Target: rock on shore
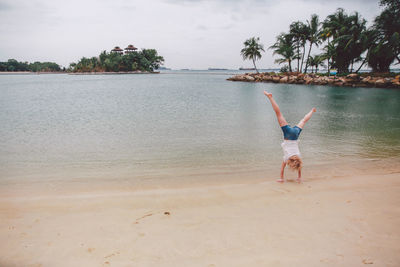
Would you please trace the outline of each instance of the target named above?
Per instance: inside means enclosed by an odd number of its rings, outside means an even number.
[[[230,81],[255,82],[263,82],[282,83],[295,84],[318,85],[344,86],[351,87],[368,87],[391,88],[400,88],[400,75],[393,77],[368,76],[356,74],[351,74],[342,77],[332,76],[323,76],[316,74],[290,73],[278,74],[265,72],[267,73],[249,73],[237,75],[226,79]]]

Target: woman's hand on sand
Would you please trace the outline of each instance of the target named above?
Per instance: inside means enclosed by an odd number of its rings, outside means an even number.
[[[269,98],[273,97],[272,96],[272,93],[270,93],[264,90],[264,95],[268,97]]]

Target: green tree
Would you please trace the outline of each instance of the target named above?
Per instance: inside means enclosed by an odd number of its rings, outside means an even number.
[[[87,58],[83,57],[76,63],[71,63],[68,71],[79,72],[91,72],[104,71],[109,72],[130,71],[134,71],[138,70],[151,72],[158,68],[164,62],[164,58],[158,54],[155,49],[144,49],[141,51],[135,51],[124,54],[117,53],[113,52],[107,53],[106,51],[102,51],[98,57]]]
[[[75,67],[76,72],[77,71],[84,72],[89,72],[96,71],[98,70],[99,62],[97,58],[95,57],[90,58],[82,57],[78,62]]]
[[[105,60],[107,59],[108,55],[106,51],[105,50],[101,52],[99,56],[99,60],[100,66],[102,66],[104,69]]]
[[[374,41],[370,49],[370,54],[368,58],[368,63],[372,68],[374,72],[387,72],[390,70],[390,66],[396,59],[398,65],[400,61],[400,1],[396,0],[380,0],[380,5],[385,7],[384,8],[380,15],[375,18],[374,23],[371,30],[373,31]]]
[[[366,21],[356,12],[352,15],[348,15],[340,8],[333,14],[329,15],[323,24],[323,28],[329,29],[332,34],[332,43],[335,48],[335,52],[332,59],[332,65],[338,69],[338,73],[344,73],[349,72],[349,67],[353,68],[354,63],[362,60],[361,56],[367,49],[365,41],[367,37],[366,26]]]
[[[20,62],[14,59],[10,59],[6,62],[0,62],[0,71],[30,71],[34,72],[45,71],[61,71],[61,69],[59,65],[53,62],[36,62],[32,63],[24,62]]]
[[[335,56],[336,51],[335,47],[333,43],[328,42],[326,46],[323,48],[323,52],[321,55],[321,56],[323,60],[327,60],[327,70],[328,76],[330,73],[330,69],[331,65],[330,63]]]
[[[346,43],[344,50],[348,52],[350,60],[350,72],[353,72],[354,63],[362,60],[361,55],[366,49],[364,41],[366,37],[366,20],[361,17],[358,12],[353,13],[349,18],[351,25],[346,34],[341,37]]]
[[[309,63],[309,59],[311,52],[313,44],[318,47],[320,43],[320,37],[321,35],[319,18],[318,15],[314,14],[311,17],[310,21],[307,20],[307,25],[308,31],[307,40],[309,43],[309,49],[307,58],[304,73],[305,71],[306,74]]]
[[[306,41],[307,40],[308,30],[307,25],[302,22],[298,21],[294,22],[290,25],[290,33],[293,37],[293,41],[295,42],[294,48],[296,51],[297,67],[297,71],[300,72],[302,71],[302,67],[304,58]],[[302,48],[304,52],[300,53],[300,52],[300,48]],[[301,68],[300,65],[300,58],[301,60]]]
[[[265,52],[264,47],[263,45],[259,43],[260,39],[259,37],[253,37],[249,39],[247,39],[244,43],[244,47],[241,51],[241,54],[244,60],[248,59],[252,61],[255,69],[257,73],[259,73],[255,63],[256,60],[261,59],[262,55],[261,56],[261,52]]]
[[[324,53],[321,55],[324,60],[327,60],[327,68],[328,76],[330,73],[330,63],[333,57],[334,53],[334,45],[330,43],[330,38],[332,35],[332,30],[328,27],[324,27],[324,23],[323,26],[321,30],[320,40],[323,41],[327,41],[327,45],[323,48]]]
[[[376,31],[369,29],[364,31],[363,31],[360,36],[360,42],[365,55],[363,59],[362,55],[357,61],[360,61],[361,63],[356,71],[357,74],[367,61],[368,62],[371,56],[371,53],[374,46],[375,45]]]
[[[292,69],[291,64],[293,60],[297,59],[297,57],[295,52],[294,39],[294,35],[290,34],[281,33],[281,34],[277,36],[277,39],[274,45],[270,46],[269,49],[273,49],[273,54],[276,55],[276,54],[282,56],[282,57],[275,60],[275,63],[281,64],[286,63],[288,63],[288,67],[290,72],[292,72]]]
[[[309,65],[311,68],[311,72],[314,73],[314,66],[315,68],[315,73],[319,72],[318,71],[318,68],[319,66],[324,67],[323,60],[324,62],[324,56],[322,55],[316,55],[314,56],[310,56],[309,61]]]
[[[113,53],[109,53],[107,58],[104,63],[105,71],[110,72],[118,72],[120,69],[120,64],[122,61],[122,55],[118,53],[112,52]]]
[[[142,53],[144,58],[149,62],[148,65],[148,69],[152,71],[159,68],[163,63],[164,62],[164,58],[163,57],[158,55],[157,51],[154,49],[142,49]]]

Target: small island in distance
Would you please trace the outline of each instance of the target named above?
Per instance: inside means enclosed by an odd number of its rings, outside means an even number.
[[[154,49],[142,49],[141,51],[137,51],[138,49],[132,45],[128,45],[124,50],[117,46],[113,48],[110,52],[104,51],[97,57],[86,58],[86,57],[81,58],[77,63],[71,63],[68,69],[69,72],[76,73],[144,73],[152,73],[164,63],[164,58],[158,55],[157,51]]]
[[[31,72],[38,73],[62,73],[89,74],[102,73],[106,74],[111,73],[155,73],[154,71],[162,68],[161,66],[164,62],[164,58],[158,54],[157,50],[153,49],[143,49],[140,51],[132,45],[128,45],[124,50],[117,46],[113,48],[110,52],[104,51],[97,57],[83,57],[76,63],[71,63],[68,68],[62,67],[56,63],[52,62],[36,62],[32,63],[26,62],[20,62],[14,59],[10,59],[5,62],[0,62],[0,72],[13,73],[27,73]],[[164,68],[166,71],[168,68]]]

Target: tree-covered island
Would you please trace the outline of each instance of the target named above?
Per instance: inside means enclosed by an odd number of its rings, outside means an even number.
[[[14,59],[8,59],[10,60],[4,62],[0,62],[0,72],[58,72],[65,71],[65,67],[64,69],[60,67],[61,66],[56,63],[52,62],[36,62],[32,63],[26,62],[20,62]]]
[[[82,73],[123,72],[121,73],[149,72],[153,72],[159,68],[164,62],[164,58],[158,54],[155,49],[143,49],[140,51],[132,45],[128,45],[124,50],[117,46],[109,52],[104,51],[97,57],[83,57],[76,63],[71,63],[67,69],[62,67],[56,63],[52,62],[36,62],[32,63],[26,62],[20,62],[14,59],[10,59],[4,62],[0,62],[0,72],[59,72]]]
[[[125,51],[117,46],[109,52],[104,51],[97,57],[86,58],[86,57],[81,58],[77,63],[71,63],[68,69],[68,71],[76,73],[97,72],[153,72],[159,68],[164,62],[164,58],[158,54],[155,49],[143,49],[139,52],[133,45],[129,45],[125,50]]]

